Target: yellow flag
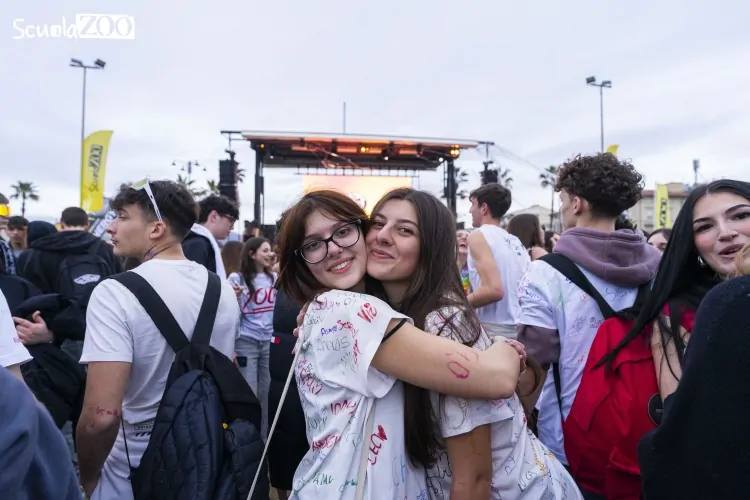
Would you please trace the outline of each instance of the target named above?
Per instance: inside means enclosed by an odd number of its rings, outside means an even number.
[[[607,153],[611,153],[612,155],[616,156],[619,148],[619,145],[615,144],[609,146],[606,151]]]
[[[667,186],[662,184],[657,184],[654,196],[654,206],[656,214],[656,218],[655,229],[666,228],[671,228],[672,224],[670,215],[669,202],[669,196]]]
[[[81,168],[81,180],[80,207],[88,212],[96,212],[103,209],[104,183],[108,150],[113,131],[97,131],[85,138],[83,146],[83,160]]]

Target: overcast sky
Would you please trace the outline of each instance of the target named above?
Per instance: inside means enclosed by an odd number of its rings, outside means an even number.
[[[500,146],[493,158],[513,171],[515,209],[549,202],[549,192],[539,188],[539,169],[578,153],[595,152],[599,147],[599,91],[584,84],[587,76],[613,80],[613,88],[605,91],[605,143],[620,145],[620,156],[631,158],[651,188],[657,182],[693,182],[692,159],[701,158],[701,181],[725,176],[749,180],[750,82],[750,2],[728,0],[695,7],[678,0],[609,2],[599,0],[555,1],[426,0],[362,2],[356,0],[286,1],[217,0],[195,4],[173,0],[81,1],[31,0],[0,5],[0,59],[4,71],[0,90],[0,192],[8,193],[13,182],[34,181],[42,198],[28,207],[28,216],[57,216],[64,207],[78,204],[82,73],[67,66],[71,56],[90,63],[98,57],[108,62],[105,70],[89,74],[86,129],[114,129],[106,176],[107,191],[126,181],[145,177],[177,179],[173,160],[196,160],[209,169],[194,176],[201,180],[218,178],[218,159],[225,156],[221,129],[341,132],[341,101],[348,102],[347,132],[490,140]],[[131,14],[136,20],[136,40],[15,39],[14,20],[23,19],[20,26],[72,22],[77,13]],[[265,222],[270,223],[302,192],[301,176],[267,169]],[[251,171],[240,189],[243,218],[253,218],[252,152],[242,143],[236,158]],[[458,163],[471,172],[469,188],[478,186],[482,157],[468,152]],[[424,174],[418,187],[439,193],[441,174]],[[459,215],[466,216],[467,204],[459,205]]]

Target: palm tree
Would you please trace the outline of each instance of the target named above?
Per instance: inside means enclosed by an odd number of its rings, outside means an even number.
[[[245,179],[246,170],[243,168],[239,168],[238,166],[237,173],[237,178],[239,183],[242,183]]]
[[[207,194],[212,195],[219,195],[220,193],[219,185],[217,181],[213,180],[208,180],[207,183]]]
[[[513,178],[510,175],[510,170],[507,168],[498,167],[500,168],[494,170],[497,172],[498,183],[509,189],[512,189]]]
[[[10,186],[15,192],[9,197],[12,199],[16,199],[20,198],[22,202],[21,211],[21,216],[25,218],[26,203],[27,199],[33,201],[39,201],[39,195],[36,186],[31,182],[18,181],[17,184]]]
[[[553,227],[554,213],[554,198],[555,192],[554,188],[557,176],[558,167],[554,166],[548,166],[540,175],[540,184],[542,188],[547,188],[551,189],[551,199],[550,222],[550,231]]]
[[[195,198],[200,198],[206,195],[207,190],[198,188],[194,185],[195,181],[193,179],[189,179],[185,177],[178,173],[177,183],[185,187],[191,194]]]

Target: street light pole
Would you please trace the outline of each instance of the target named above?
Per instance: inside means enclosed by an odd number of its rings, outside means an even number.
[[[592,76],[587,78],[586,81],[587,85],[593,86],[599,88],[600,98],[600,140],[601,152],[604,153],[604,122],[603,99],[603,88],[612,88],[612,82],[609,80],[605,80],[597,84],[596,77]]]
[[[192,177],[193,167],[201,167],[198,161],[187,161],[187,162],[180,160],[173,160],[172,166],[176,166],[180,165],[180,170],[186,172],[187,176],[186,181],[188,185],[191,183]],[[206,171],[205,167],[203,167],[203,171]]]
[[[86,100],[87,78],[87,69],[98,70],[104,69],[106,63],[100,59],[96,59],[93,65],[87,65],[78,59],[71,59],[69,66],[83,69],[82,108],[81,127],[80,162],[80,184],[83,185],[83,177],[85,153],[84,147],[85,135]],[[83,201],[81,198],[79,205],[83,205]]]

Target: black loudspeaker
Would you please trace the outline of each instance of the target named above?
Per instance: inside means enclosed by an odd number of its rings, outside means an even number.
[[[484,185],[491,183],[498,183],[498,179],[499,179],[497,170],[493,169],[488,169],[488,170],[480,172],[481,184]]]
[[[238,182],[237,173],[238,163],[235,161],[227,159],[229,160],[220,160],[219,165],[219,191],[221,195],[229,198],[234,201],[238,200],[237,188]]]

